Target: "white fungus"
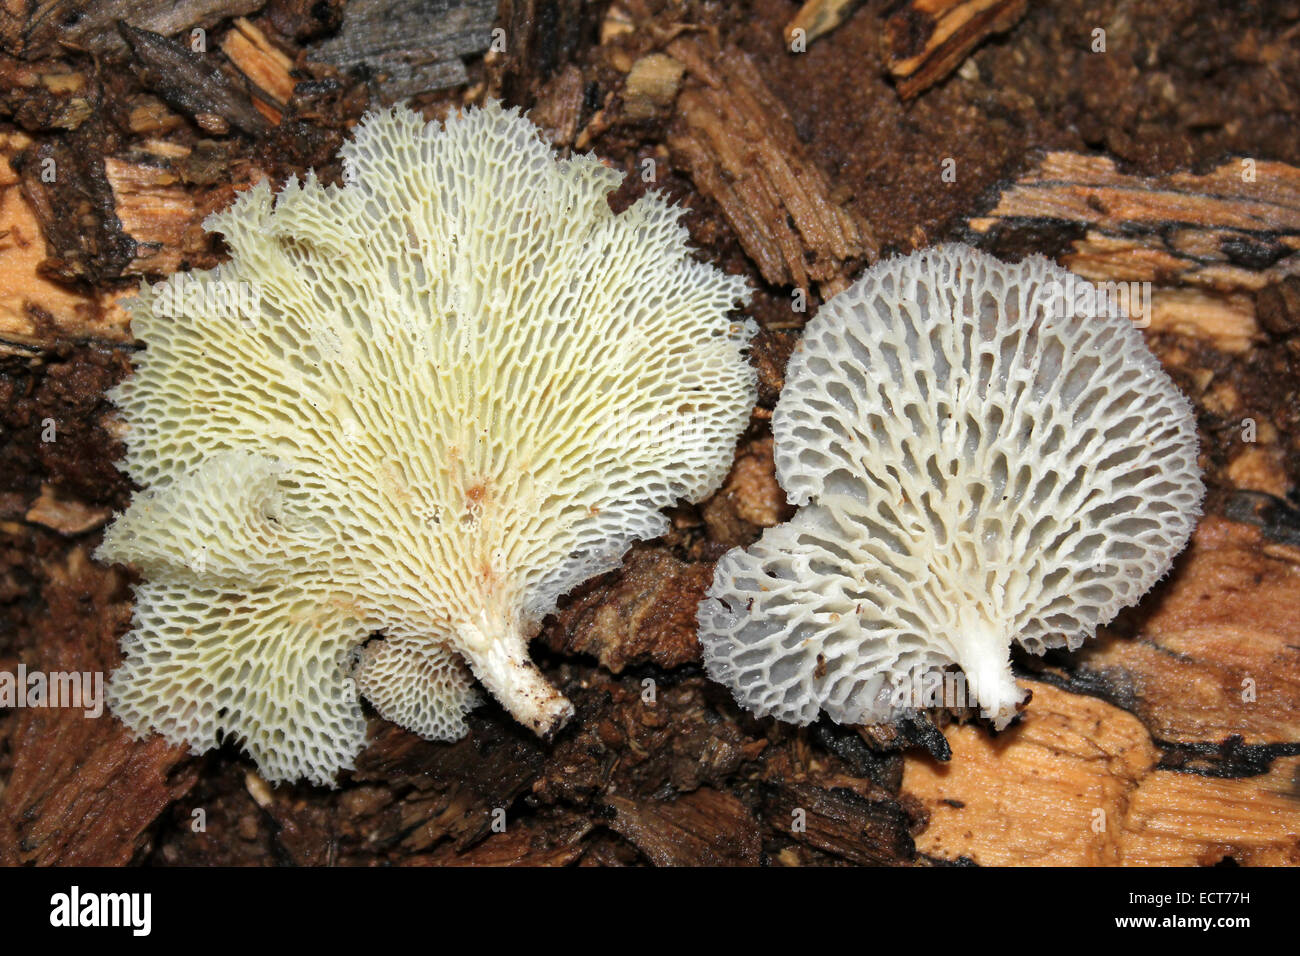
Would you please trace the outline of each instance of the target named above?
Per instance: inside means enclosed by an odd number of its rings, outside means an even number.
[[[744,282],[691,259],[679,210],[650,193],[616,216],[606,201],[623,177],[590,155],[559,161],[524,118],[493,103],[437,126],[404,108],[369,117],[344,149],[345,186],[292,182],[277,196],[260,184],[206,224],[226,237],[233,258],[221,268],[143,290],[131,308],[134,333],[145,345],[132,376],[112,393],[129,428],[124,468],[145,490],[107,532],[98,556],[139,567],[136,613],[108,694],[113,711],[138,734],[153,730],[202,752],[229,736],[241,741],[267,779],[330,782],[364,744],[361,692],[386,716],[430,738],[454,738],[465,733],[465,712],[480,699],[470,673],[518,719],[541,735],[551,735],[573,710],[530,661],[526,642],[563,592],[616,564],[631,543],[666,531],[662,506],[700,498],[721,483],[753,403],[754,376],[742,353],[751,329],[726,317],[747,295]]]
[[[1010,266],[966,246],[950,245],[881,263],[819,310],[795,352],[773,420],[777,479],[800,510],[791,522],[768,529],[754,546],[724,555],[698,617],[707,670],[754,713],[805,725],[823,711],[842,724],[883,722],[928,704],[976,706],[1000,728],[1012,720],[1025,696],[1012,677],[1009,658],[1013,640],[1034,654],[1059,645],[1074,649],[1162,577],[1192,532],[1202,494],[1193,409],[1156,362],[1130,321],[1106,299],[1043,257]],[[953,668],[963,673],[965,700],[927,697],[938,686],[962,692]]]

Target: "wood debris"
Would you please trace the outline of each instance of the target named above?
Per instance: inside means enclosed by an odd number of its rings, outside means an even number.
[[[763,529],[790,519],[794,512],[775,476],[774,445],[772,437],[766,437],[748,444],[739,450],[732,468],[722,486],[700,509],[711,539],[726,547],[747,546],[755,541]]]
[[[635,800],[622,796],[610,796],[604,804],[608,811],[605,824],[635,845],[656,866],[729,866],[758,864],[761,850],[761,839],[757,822],[736,796],[709,788],[702,788],[671,801],[655,800]]]
[[[792,49],[798,41],[808,44],[837,28],[851,16],[862,4],[864,0],[807,0],[785,27],[783,33],[787,47]]]
[[[374,93],[382,103],[392,103],[421,93],[464,84],[468,78],[462,58],[488,50],[496,11],[494,0],[355,0],[346,6],[341,30],[338,34],[312,46],[309,52],[310,61],[329,64],[343,71],[364,70],[368,74]]]
[[[969,860],[984,865],[1213,865],[1229,855],[1242,863],[1300,863],[1300,808],[1290,790],[1296,759],[1278,760],[1269,774],[1237,779],[1217,779],[1159,769],[1160,753],[1140,720],[1105,702],[1034,682],[1031,712],[1017,726],[995,737],[971,724],[948,730],[953,759],[943,764],[910,755],[905,759],[903,791],[921,800],[930,814],[929,826],[916,839],[918,852],[945,861]]]
[[[226,33],[221,44],[222,51],[235,67],[248,78],[257,97],[253,104],[271,124],[278,124],[281,117],[280,109],[290,101],[297,82],[291,75],[293,60],[274,45],[258,27],[242,17],[235,21],[234,28]]]
[[[584,80],[581,70],[570,64],[549,82],[539,94],[536,105],[529,113],[529,118],[555,147],[571,146],[578,134],[584,103]]]
[[[177,176],[168,168],[145,164],[131,163],[108,156],[105,160],[105,172],[114,194],[116,211],[124,232],[135,241],[135,256],[123,270],[124,274],[145,275],[164,275],[178,271],[189,258],[207,247],[208,239],[201,226],[204,214],[199,208],[194,193],[180,184]]]
[[[648,662],[666,669],[698,661],[700,652],[695,636],[694,611],[712,578],[712,564],[687,564],[661,548],[633,548],[621,569],[608,575],[604,587],[588,588],[559,610],[553,626],[547,628],[542,637],[548,646],[561,653],[593,655],[609,671],[619,673],[629,666]]]
[[[137,741],[120,723],[107,719],[90,719],[76,707],[26,707],[17,709],[9,745],[13,752],[12,771],[0,798],[0,865],[122,865],[131,861],[148,828],[167,805],[185,793],[197,777],[197,767],[182,767],[186,752],[155,735]],[[28,662],[30,672],[107,675],[120,660],[116,639],[132,613],[118,574],[94,568],[85,545],[73,549],[66,563],[52,569],[43,597],[51,611],[39,635],[38,656]],[[73,626],[66,629],[54,623],[57,619]],[[98,613],[111,605],[111,617]]]
[[[66,48],[83,49],[102,55],[123,52],[125,43],[115,26],[120,21],[170,37],[193,28],[211,28],[227,17],[250,14],[264,5],[265,0],[95,0],[94,4],[79,0],[29,0],[29,2],[6,3],[0,11],[0,48],[13,55],[27,58],[60,55]]]
[[[1138,716],[1154,738],[1169,743],[1223,742],[1233,736],[1248,747],[1300,740],[1300,716],[1295,707],[1300,688],[1300,548],[1268,544],[1259,528],[1212,517],[1203,519],[1188,551],[1180,560],[1180,572],[1161,592],[1150,613],[1139,620],[1139,632],[1131,639],[1106,638],[1080,650],[1068,686],[1099,693]]]
[[[1094,282],[1152,282],[1151,329],[1204,337],[1226,352],[1243,352],[1259,337],[1253,294],[1300,271],[1300,169],[1278,162],[1233,159],[1203,176],[1184,172],[1162,177],[1124,175],[1108,157],[1051,151],[1033,169],[1004,191],[989,213],[969,219],[968,226],[986,248],[1018,247],[1049,230],[1069,239],[1058,259],[1066,268]]]
[[[624,115],[634,121],[644,120],[666,112],[672,105],[677,95],[685,69],[679,61],[663,53],[650,53],[638,59],[627,75],[624,92]]]
[[[192,52],[187,45],[148,30],[141,30],[121,22],[119,27],[142,71],[141,80],[171,106],[196,119],[200,126],[216,121],[255,135],[265,134],[269,128],[268,120],[254,106],[246,85],[224,70],[214,58]],[[221,136],[223,130],[208,130]]]
[[[30,147],[33,142],[21,133],[0,134],[0,351],[5,350],[5,343],[22,348],[52,345],[57,340],[98,339],[112,341],[125,341],[127,317],[111,293],[83,292],[47,278],[43,266],[48,254],[40,220],[23,191],[21,181],[11,166],[12,157]]]
[[[845,779],[837,786],[821,786],[806,782],[772,780],[765,791],[764,810],[766,817],[793,839],[832,856],[862,865],[881,865],[911,858],[915,852],[911,833],[917,821],[895,800],[881,793],[869,790],[865,793],[860,781]]]
[[[827,296],[843,288],[864,260],[875,258],[876,248],[865,223],[831,198],[830,183],[806,155],[788,112],[769,90],[748,55],[735,48],[719,49],[706,38],[682,35],[668,46],[667,52],[683,64],[687,75],[677,100],[677,113],[667,142],[676,162],[688,172],[699,191],[718,203],[742,245],[768,283],[810,290],[815,281]]]
[[[505,50],[491,49],[484,59],[487,75],[484,93],[528,109],[534,104],[542,87],[566,65],[573,65],[577,54],[598,31],[602,5],[579,0],[501,0],[490,4],[498,28],[504,32]]]
[[[911,99],[943,79],[960,66],[968,54],[988,37],[1008,30],[1020,20],[1028,6],[1028,0],[905,0],[902,6],[887,18],[883,34],[884,56],[902,99]]]
[[[67,536],[74,536],[102,526],[112,514],[112,508],[91,506],[74,498],[62,497],[48,482],[42,485],[41,493],[26,512],[25,520],[42,525]]]
[[[528,821],[513,821],[504,832],[494,833],[473,847],[462,851],[447,843],[432,852],[415,856],[403,861],[403,865],[420,866],[495,867],[559,867],[576,863],[588,849],[582,840],[592,830],[592,824],[584,819],[573,816],[558,826],[542,827]]]

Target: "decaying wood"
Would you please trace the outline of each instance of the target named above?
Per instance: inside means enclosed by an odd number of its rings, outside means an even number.
[[[558,612],[554,624],[543,633],[543,639],[555,652],[592,655],[609,671],[619,673],[630,665],[649,663],[668,669],[699,660],[699,647],[695,637],[694,611],[711,579],[711,565],[685,563],[664,549],[635,548],[615,575],[616,583],[581,593]]]
[[[273,44],[259,28],[244,18],[237,18],[232,29],[222,39],[221,50],[236,68],[249,80],[258,98],[253,103],[271,124],[279,123],[281,116],[280,109],[290,101],[297,82],[291,75],[293,60]]]
[[[503,832],[493,834],[471,848],[460,852],[451,844],[444,844],[433,852],[413,856],[403,861],[404,865],[420,866],[503,867],[567,866],[579,862],[588,848],[583,839],[592,831],[592,822],[573,814],[562,824],[542,827],[526,821],[514,822]]]
[[[805,43],[810,43],[835,29],[850,17],[862,4],[864,0],[807,0],[792,19],[786,25],[783,32],[787,47],[792,47],[800,38]]]
[[[67,707],[27,707],[18,709],[9,743],[13,755],[12,772],[0,798],[0,864],[122,865],[130,861],[143,841],[143,834],[165,807],[186,792],[196,779],[197,769],[180,767],[186,753],[155,736],[137,742],[120,722],[86,717],[83,709]],[[119,574],[92,566],[85,544],[72,549],[66,562],[52,569],[42,596],[51,612],[37,639],[35,656],[25,662],[29,671],[106,675],[120,660],[116,638],[126,627],[132,610]],[[5,668],[16,673],[16,661]],[[99,613],[111,606],[111,616]]]
[[[49,483],[44,483],[40,494],[27,510],[25,517],[26,522],[42,525],[67,536],[76,536],[103,525],[112,515],[112,509],[102,506],[91,506],[77,499],[63,496]]]
[[[761,839],[758,824],[745,806],[735,796],[710,788],[702,788],[670,801],[658,799],[636,800],[621,796],[608,797],[604,805],[608,811],[605,824],[640,849],[653,864],[660,866],[691,865],[721,866],[758,864],[761,851]]]
[[[879,728],[796,727],[749,718],[701,671],[693,617],[717,556],[788,516],[764,430],[801,322],[768,321],[793,285],[833,295],[877,252],[821,159],[827,144],[801,139],[759,52],[742,53],[703,5],[507,0],[500,5],[507,51],[485,56],[484,82],[439,106],[497,95],[525,108],[556,146],[595,150],[615,166],[651,156],[673,168],[668,185],[724,252],[699,242],[704,255],[746,257],[770,288],[756,282],[758,411],[722,489],[697,507],[674,509],[665,541],[634,547],[620,568],[572,594],[540,636],[542,667],[579,709],[571,727],[550,747],[531,739],[489,704],[474,713],[470,737],[451,745],[429,743],[372,717],[370,744],[336,791],[269,787],[230,752],[193,763],[155,738],[135,742],[116,722],[58,709],[7,713],[1,728],[0,862],[122,863],[138,856],[157,817],[172,821],[150,859],[171,863],[238,862],[495,865],[916,863],[919,859],[989,863],[1298,863],[1300,850],[1294,780],[1300,771],[1299,516],[1287,501],[1296,471],[1283,449],[1300,446],[1300,406],[1286,362],[1300,363],[1300,173],[1280,163],[1232,161],[1205,175],[1127,176],[1104,157],[1051,153],[967,227],[991,251],[1047,253],[1094,281],[1153,281],[1152,343],[1197,406],[1208,470],[1235,522],[1209,516],[1168,582],[1078,653],[1017,659],[1035,695],[1023,720],[1002,734],[937,713]],[[197,64],[186,31],[260,7],[246,2],[106,0],[65,31],[62,0],[20,0],[0,10],[0,46],[27,59],[0,62],[0,114],[25,132],[0,135],[0,341],[28,354],[0,359],[0,464],[22,460],[21,477],[0,490],[0,549],[28,563],[0,566],[4,609],[44,602],[49,618],[0,652],[0,668],[111,669],[131,605],[121,574],[89,563],[95,530],[128,493],[111,463],[102,393],[125,373],[126,352],[71,344],[127,340],[125,316],[113,297],[136,280],[216,261],[198,223],[249,181],[289,174],[278,147],[296,143],[295,164],[326,164],[365,103],[361,73],[383,100],[467,81],[463,60],[487,48],[494,2],[358,0],[343,8],[332,0],[277,0],[250,20],[235,19]],[[976,44],[1019,17],[1024,0],[917,0],[895,6],[886,40],[900,95],[910,98],[954,69]],[[82,58],[65,59],[59,40],[134,61],[154,96],[124,73],[108,85]],[[816,0],[799,11],[811,41],[854,9],[853,0]],[[59,442],[37,438],[45,418],[58,418]],[[136,28],[134,52],[120,39],[117,18]],[[1237,439],[1245,416],[1259,428],[1254,443]],[[206,832],[187,826],[196,807],[209,814]],[[54,160],[58,182],[42,181],[43,160]],[[332,88],[338,100],[304,101]],[[1281,396],[1264,405],[1251,388]]]
[[[553,145],[560,148],[572,146],[578,134],[584,104],[584,78],[581,70],[570,64],[544,86],[538,97],[536,105],[529,114],[530,119]]]
[[[126,315],[110,294],[83,292],[47,278],[41,268],[48,254],[41,223],[21,187],[21,181],[10,165],[11,158],[29,147],[32,141],[22,134],[0,135],[0,351],[9,346],[30,347],[48,346],[59,340],[99,339],[118,341],[126,339]]]
[[[91,117],[95,110],[94,94],[90,80],[83,72],[70,69],[59,60],[42,60],[27,62],[0,56],[0,115],[8,117],[19,127],[29,132],[75,129]]]
[[[500,0],[496,10],[496,24],[504,32],[505,52],[491,51],[485,57],[488,75],[486,93],[527,108],[533,105],[542,86],[573,60],[597,25],[600,5],[577,0]]]
[[[793,839],[829,855],[863,865],[881,865],[909,859],[915,851],[911,833],[917,823],[894,798],[872,788],[864,788],[859,780],[847,779],[819,786],[803,782],[772,781],[765,790],[764,811],[769,820]]]
[[[904,99],[911,99],[946,77],[959,66],[973,49],[990,36],[1010,29],[1020,20],[1028,6],[1028,0],[906,0],[886,21],[883,36],[884,52],[890,73],[896,78],[899,95]]]
[[[794,512],[776,478],[774,458],[774,443],[772,437],[764,437],[740,448],[730,472],[720,488],[701,509],[702,516],[711,538],[726,547],[746,546],[756,540],[762,529],[776,525],[792,517]]]
[[[627,75],[624,91],[624,115],[633,121],[644,120],[665,112],[671,107],[678,93],[685,69],[681,62],[663,53],[649,53],[637,60]]]
[[[392,103],[420,93],[464,84],[468,78],[461,58],[488,50],[497,6],[493,0],[355,0],[346,6],[340,33],[311,47],[310,60],[330,64],[344,71],[363,69],[369,73],[375,94],[383,103]]]
[[[929,826],[916,839],[918,851],[930,857],[954,862],[964,859],[985,865],[1209,865],[1230,856],[1239,862],[1271,864],[1300,862],[1300,810],[1291,786],[1297,759],[1278,760],[1267,775],[1222,780],[1158,768],[1161,754],[1138,718],[1098,699],[1069,693],[1047,684],[1028,683],[1034,694],[1030,713],[1019,725],[996,737],[971,725],[948,729],[953,759],[940,765],[924,757],[907,756],[903,791],[921,800],[930,814]]]
[[[1131,639],[1109,638],[1076,652],[1068,687],[1100,693],[1139,717],[1155,739],[1174,744],[1221,743],[1233,737],[1249,747],[1300,742],[1300,650],[1300,548],[1269,543],[1259,528],[1207,516],[1203,519],[1174,579],[1163,587],[1147,612],[1136,619],[1137,632]]]
[[[861,262],[875,257],[876,250],[867,226],[832,198],[828,180],[806,156],[788,112],[767,87],[749,57],[737,48],[720,49],[705,37],[683,36],[671,42],[666,51],[685,66],[687,77],[677,98],[677,114],[667,142],[676,161],[688,172],[698,190],[718,203],[740,242],[768,283],[809,289],[815,281],[827,296],[844,287]]]
[[[0,47],[11,54],[30,58],[57,55],[66,47],[88,50],[100,54],[119,53],[126,47],[115,26],[120,21],[168,36],[196,27],[210,28],[225,18],[251,13],[263,5],[264,0],[98,0],[90,4],[82,0],[12,0],[0,7]]]
[[[225,70],[216,58],[192,52],[187,45],[148,30],[141,30],[121,22],[119,27],[142,71],[141,80],[173,107],[195,118],[201,127],[218,134],[224,132],[227,124],[254,135],[265,134],[269,128],[268,120],[254,107],[248,88]]]
[[[145,164],[130,163],[108,156],[105,160],[105,171],[116,201],[116,211],[124,232],[135,241],[135,256],[123,270],[124,274],[145,275],[165,275],[178,271],[189,258],[206,247],[209,241],[200,224],[203,216],[194,193],[180,184],[176,175],[168,168]]]
[[[1293,792],[1294,754],[1300,753],[1300,720],[1294,705],[1300,694],[1300,626],[1294,614],[1300,592],[1300,548],[1268,544],[1256,528],[1207,517],[1169,583],[1148,599],[1149,611],[1129,611],[1133,636],[1108,632],[1069,658],[1068,671],[1043,670],[1049,683],[1026,681],[1034,696],[1021,721],[998,736],[971,725],[947,728],[953,758],[942,765],[920,756],[907,758],[902,789],[925,802],[932,824],[916,841],[922,853],[951,861],[964,857],[983,863],[1200,865],[1230,856],[1239,862],[1300,863],[1300,805]]]
[[[1058,260],[1073,272],[1094,281],[1147,281],[1153,283],[1151,329],[1175,331],[1211,339],[1221,351],[1243,352],[1259,337],[1252,294],[1300,272],[1300,170],[1283,163],[1234,159],[1205,174],[1178,173],[1160,178],[1124,175],[1108,157],[1053,151],[1000,196],[992,211],[969,220],[969,228],[993,246],[1020,244],[1022,237],[1049,227],[1060,234],[1076,235]]]

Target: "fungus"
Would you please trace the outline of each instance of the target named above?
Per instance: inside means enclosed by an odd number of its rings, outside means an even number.
[[[384,715],[427,737],[449,739],[465,733],[465,712],[479,700],[470,672],[513,716],[543,737],[555,733],[573,709],[528,659],[527,640],[567,589],[615,565],[632,542],[667,530],[661,508],[680,499],[698,500],[722,482],[753,403],[754,378],[743,352],[752,327],[726,318],[747,295],[745,282],[690,258],[680,211],[652,192],[616,215],[606,200],[623,178],[590,155],[559,161],[523,116],[492,103],[437,126],[402,108],[366,118],[343,150],[345,186],[291,181],[277,197],[260,184],[204,225],[225,235],[233,257],[217,269],[143,289],[131,306],[134,333],[145,343],[133,375],[111,393],[128,426],[125,469],[145,490],[108,530],[97,556],[139,567],[134,626],[123,639],[124,664],[111,676],[110,705],[127,726],[203,751],[228,736],[240,739],[268,779],[327,782],[359,752],[365,735],[359,692]]]
[[[1191,534],[1202,495],[1193,409],[1159,366],[1130,321],[1116,309],[1073,310],[1094,289],[1040,256],[1009,266],[964,245],[951,245],[878,264],[809,321],[773,416],[776,477],[799,512],[787,523],[769,528],[751,548],[725,554],[697,617],[707,670],[753,712],[802,725],[823,711],[840,724],[877,723],[932,704],[976,706],[1001,729],[1014,717],[1025,696],[1013,678],[1009,660],[1012,641],[1035,654],[1060,645],[1074,649],[1162,577]],[[964,693],[965,700],[923,698],[935,686]]]

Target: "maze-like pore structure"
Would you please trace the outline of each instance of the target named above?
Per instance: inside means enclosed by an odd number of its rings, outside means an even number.
[[[1159,365],[1128,318],[1106,307],[1076,311],[1084,284],[1041,256],[1009,265],[963,245],[949,245],[881,263],[823,307],[807,327],[773,417],[777,479],[800,510],[790,522],[766,530],[755,546],[725,554],[698,617],[707,670],[754,713],[805,725],[824,711],[837,723],[880,723],[930,703],[976,706],[1000,728],[1012,719],[1024,697],[1009,668],[1012,641],[1035,653],[1059,646],[1076,647],[1164,576],[1193,529],[1203,492],[1193,409]],[[917,688],[933,688],[958,667],[964,676],[965,701],[917,700]]]

